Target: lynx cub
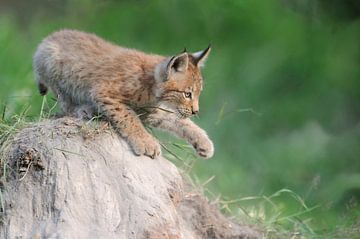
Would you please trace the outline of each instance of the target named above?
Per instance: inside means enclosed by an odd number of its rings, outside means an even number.
[[[44,39],[38,47],[33,59],[33,65],[36,79],[41,95],[45,95],[49,87],[57,96],[61,110],[66,114],[81,117],[90,117],[97,112],[103,114],[112,124],[117,131],[129,144],[136,155],[146,155],[153,158],[159,155],[161,151],[158,141],[144,128],[143,124],[169,131],[186,140],[193,146],[199,155],[205,158],[213,157],[214,149],[213,144],[205,132],[188,118],[199,111],[199,96],[203,86],[202,76],[200,70],[210,51],[210,46],[203,51],[192,54],[185,52],[171,57],[149,54],[115,45],[104,40],[93,34],[72,30],[63,30],[54,33]]]

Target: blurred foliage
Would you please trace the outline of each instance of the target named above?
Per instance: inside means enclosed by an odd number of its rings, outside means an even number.
[[[124,46],[167,55],[178,53],[186,46],[191,51],[201,50],[211,42],[213,50],[204,70],[205,89],[202,95],[200,115],[196,121],[206,129],[215,142],[216,154],[212,160],[206,161],[197,160],[193,169],[201,182],[215,174],[215,179],[209,184],[210,190],[231,198],[237,198],[252,195],[270,194],[282,188],[289,188],[299,194],[310,205],[320,205],[317,209],[311,211],[312,223],[318,231],[329,230],[337,225],[349,224],[358,220],[360,208],[357,203],[360,198],[360,14],[359,1],[351,0],[338,1],[284,0],[246,0],[202,1],[198,0],[138,1],[81,0],[75,1],[43,1],[37,0],[21,4],[0,0],[0,102],[6,118],[22,110],[23,105],[31,105],[30,112],[36,118],[42,102],[33,81],[31,61],[37,44],[47,35],[53,31],[64,28],[73,28],[96,33],[104,38]],[[284,197],[285,210],[291,211],[298,207]]]

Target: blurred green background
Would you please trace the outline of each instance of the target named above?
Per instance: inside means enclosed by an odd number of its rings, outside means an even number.
[[[201,98],[199,118],[195,119],[209,134],[214,141],[216,150],[215,157],[209,161],[197,160],[191,163],[200,184],[215,175],[213,180],[206,185],[215,197],[221,194],[222,198],[239,199],[250,196],[270,195],[281,189],[291,189],[310,207],[318,207],[292,219],[307,223],[309,235],[319,235],[337,230],[341,226],[353,229],[360,223],[360,209],[358,202],[360,195],[360,3],[356,0],[241,0],[128,1],[90,0],[65,1],[55,0],[11,1],[0,0],[0,97],[1,111],[6,108],[5,119],[29,106],[28,116],[35,118],[39,116],[41,100],[33,81],[32,68],[32,55],[40,41],[51,32],[64,28],[73,28],[91,32],[123,46],[166,55],[176,54],[186,47],[191,51],[202,50],[211,42],[213,50],[204,69],[205,87]],[[286,216],[298,212],[299,204],[292,194],[279,196],[275,201],[277,212]],[[232,210],[255,208],[257,212],[261,211],[259,199],[241,201],[231,206]],[[271,214],[265,212],[265,217],[271,218]]]

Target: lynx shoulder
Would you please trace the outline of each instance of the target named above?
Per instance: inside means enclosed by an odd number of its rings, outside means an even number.
[[[38,47],[34,55],[33,64],[35,79],[38,85],[40,94],[45,95],[49,88],[57,96],[58,102],[63,113],[77,117],[90,117],[94,114],[99,113],[109,120],[118,133],[128,142],[135,154],[155,157],[161,153],[161,149],[157,140],[144,128],[144,124],[169,131],[186,140],[193,146],[199,155],[205,158],[211,158],[214,152],[213,144],[204,130],[191,121],[190,117],[198,113],[199,109],[199,97],[203,87],[201,69],[210,52],[210,47],[202,51],[194,53],[183,52],[169,57],[152,54],[148,54],[135,50],[121,47],[106,41],[96,35],[73,30],[63,30],[54,33],[45,38]]]

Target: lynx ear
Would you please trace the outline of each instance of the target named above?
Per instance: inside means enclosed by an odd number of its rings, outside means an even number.
[[[180,54],[166,59],[160,63],[159,63],[155,69],[155,77],[158,82],[163,82],[169,80],[171,74],[179,72],[181,73],[186,71],[188,67],[188,63],[189,59],[188,53],[184,52]]]
[[[211,45],[209,45],[205,50],[193,53],[192,56],[194,58],[194,62],[198,67],[202,67],[204,66],[208,56],[211,50]]]
[[[170,75],[173,72],[186,72],[186,71],[188,67],[188,60],[189,62],[188,54],[185,52],[184,52],[180,54],[171,58],[170,59],[167,65],[167,70]]]

